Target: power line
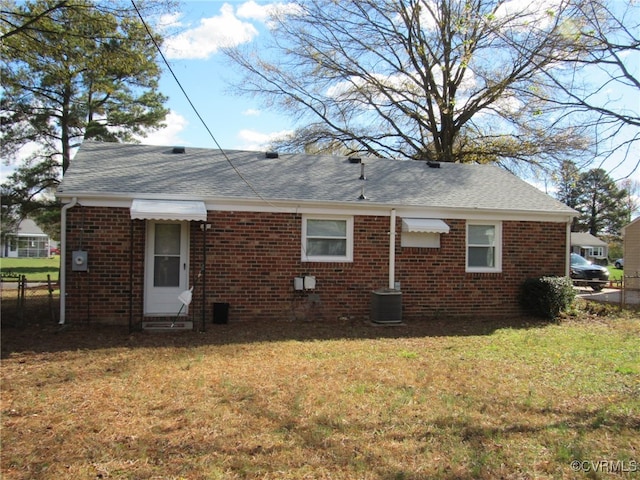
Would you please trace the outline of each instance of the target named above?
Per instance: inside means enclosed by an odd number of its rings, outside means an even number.
[[[273,204],[262,196],[251,183],[247,180],[233,163],[226,153],[222,148],[192,101],[175,73],[167,60],[137,6],[134,0],[130,0],[137,14],[149,37],[158,52],[169,72],[170,72],[185,98],[213,141],[224,157],[227,162],[232,168],[238,176],[250,189],[254,194],[264,202],[272,207],[277,208]]]

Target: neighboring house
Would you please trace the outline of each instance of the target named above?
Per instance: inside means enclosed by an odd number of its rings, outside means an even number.
[[[624,265],[625,287],[631,289],[640,290],[640,217],[638,217],[622,229],[624,250]]]
[[[51,249],[55,243],[51,241],[48,235],[43,232],[33,220],[29,219],[25,219],[20,222],[16,232],[6,233],[3,237],[3,241],[1,251],[3,257],[19,258],[28,257],[49,257]]]
[[[61,275],[61,321],[92,321],[140,325],[145,321],[170,321],[177,318],[211,322],[215,305],[228,307],[229,320],[368,319],[373,305],[386,295],[401,292],[402,320],[436,317],[499,317],[519,315],[518,294],[524,279],[546,275],[567,275],[571,221],[576,212],[497,166],[392,160],[375,158],[358,159],[343,157],[212,150],[109,143],[84,142],[55,194],[63,203],[63,271]],[[185,307],[177,297],[193,286],[192,302]]]
[[[589,260],[597,264],[607,265],[608,261],[608,244],[602,240],[587,232],[571,232],[571,252],[576,253]]]

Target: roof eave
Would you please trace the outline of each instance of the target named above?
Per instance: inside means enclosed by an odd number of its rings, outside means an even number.
[[[276,199],[258,199],[254,198],[186,196],[182,194],[139,194],[125,193],[66,191],[55,193],[63,204],[76,197],[80,203],[87,206],[99,206],[129,208],[133,199],[195,200],[204,201],[208,210],[243,211],[269,211],[287,213],[335,213],[371,215],[388,215],[393,208],[401,216],[412,216],[423,217],[427,215],[431,218],[490,219],[568,222],[578,213],[568,208],[566,210],[510,209],[462,208],[458,207],[380,203],[370,200],[334,201]]]

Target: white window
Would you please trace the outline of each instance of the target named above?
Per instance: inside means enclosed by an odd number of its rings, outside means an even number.
[[[319,217],[303,216],[302,223],[302,261],[317,262],[349,262],[353,261],[353,217]]]
[[[502,267],[501,262],[501,223],[497,222],[467,222],[467,251],[466,270],[469,272],[500,272]]]

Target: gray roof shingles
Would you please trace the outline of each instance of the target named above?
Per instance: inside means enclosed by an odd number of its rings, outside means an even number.
[[[219,149],[186,148],[185,154],[174,154],[171,147],[130,144],[105,143],[87,141],[79,149],[58,190],[58,196],[91,195],[145,197],[197,199],[259,199],[277,200],[363,204],[359,198],[363,184],[369,204],[418,206],[432,208],[472,208],[494,210],[541,212],[571,215],[573,210],[520,179],[496,166],[442,163],[439,168],[429,168],[425,162],[369,158],[363,158],[367,180],[360,180],[361,165],[350,163],[346,157],[297,154],[281,154],[277,159],[266,159],[264,152],[226,150],[226,157]]]

